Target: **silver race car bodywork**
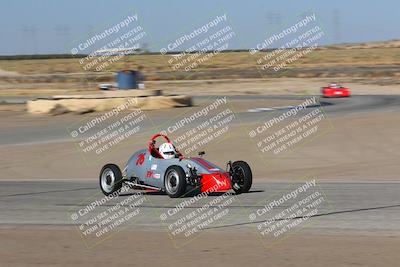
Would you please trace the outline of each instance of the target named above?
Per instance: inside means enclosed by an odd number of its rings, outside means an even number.
[[[150,140],[148,148],[139,150],[131,156],[126,165],[123,172],[120,171],[119,167],[113,164],[108,164],[104,166],[100,174],[100,186],[104,194],[108,195],[119,190],[124,183],[132,187],[139,188],[152,189],[164,191],[171,197],[179,197],[185,194],[188,186],[199,188],[201,192],[216,192],[227,191],[231,189],[238,193],[248,192],[251,186],[252,180],[252,175],[251,170],[247,163],[240,161],[233,162],[229,161],[225,170],[206,160],[201,157],[205,152],[199,152],[200,157],[195,157],[185,158],[179,151],[174,159],[164,159],[159,152],[155,144],[156,138],[162,137],[168,142],[170,142],[168,136],[157,134]]]

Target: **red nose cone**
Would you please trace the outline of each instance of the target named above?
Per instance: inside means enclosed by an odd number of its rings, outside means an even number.
[[[231,183],[230,178],[228,173],[213,173],[211,174],[202,174],[201,184],[202,184],[201,188],[201,192],[209,192],[207,193],[214,192],[223,192],[227,191],[231,189]]]

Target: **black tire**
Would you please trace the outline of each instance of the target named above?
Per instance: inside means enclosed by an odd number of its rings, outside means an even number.
[[[232,163],[232,170],[234,174],[238,176],[237,179],[240,181],[236,182],[232,181],[232,189],[238,194],[243,193],[247,193],[250,189],[252,185],[252,172],[250,167],[246,162],[242,161],[236,161]]]
[[[108,164],[104,165],[100,173],[99,178],[100,187],[104,195],[108,196],[109,195],[120,190],[122,186],[122,174],[120,169],[117,165],[113,164]]]
[[[165,173],[164,178],[164,189],[167,194],[172,198],[177,198],[183,196],[186,191],[186,175],[184,171],[180,166],[174,165],[168,168]]]

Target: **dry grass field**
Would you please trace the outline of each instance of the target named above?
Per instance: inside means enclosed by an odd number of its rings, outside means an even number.
[[[320,48],[306,55],[288,66],[289,69],[298,68],[319,68],[344,66],[361,67],[370,67],[386,65],[392,66],[400,64],[400,47],[364,47],[358,47],[350,50],[343,47],[328,47]],[[71,58],[67,59],[45,59],[23,60],[0,60],[0,69],[15,72],[22,74],[47,74],[76,73],[85,72],[79,62],[79,58]],[[240,70],[256,69],[257,65],[256,60],[264,54],[269,52],[263,52],[253,55],[247,52],[227,52],[215,55],[210,59],[199,65],[193,72],[198,73],[206,71],[210,72],[208,78],[212,78],[212,72],[220,70],[237,70],[240,77]],[[144,66],[146,72],[152,74],[166,72],[174,72],[168,62],[172,55],[157,55],[135,55],[127,56],[104,69],[104,72],[114,72],[126,68],[135,69],[139,66]],[[149,80],[158,79],[157,75],[149,75]],[[173,74],[168,79],[174,79]]]
[[[329,82],[343,83],[356,89],[354,93],[368,94],[397,93],[400,82],[400,41],[391,41],[387,42],[354,44],[323,47],[314,50],[278,71],[271,69],[261,70],[256,60],[270,52],[260,52],[252,55],[248,52],[227,52],[214,55],[194,69],[187,72],[183,70],[174,70],[168,62],[174,55],[147,54],[126,56],[99,72],[84,70],[78,58],[52,59],[0,60],[0,96],[4,97],[17,96],[46,96],[56,94],[80,94],[91,93],[96,90],[99,83],[110,82],[115,82],[115,72],[124,69],[136,69],[140,66],[144,66],[144,73],[146,77],[146,88],[155,89],[161,89],[170,93],[184,93],[194,95],[206,93],[211,94],[223,93],[246,94],[318,94],[320,87]],[[383,85],[390,88],[382,90]],[[375,87],[370,90],[366,85]],[[243,90],[243,88],[253,88],[250,90]]]

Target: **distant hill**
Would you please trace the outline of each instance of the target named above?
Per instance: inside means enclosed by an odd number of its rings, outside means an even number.
[[[360,43],[347,43],[330,45],[318,47],[318,49],[356,49],[379,48],[400,48],[400,40],[389,40],[387,41],[383,41]],[[10,55],[5,56],[0,55],[0,60],[16,60],[39,59],[59,59],[78,58],[82,58],[88,56],[84,54],[73,55],[69,54],[37,54],[35,55]],[[227,50],[221,51],[222,53],[235,52],[247,52],[247,49],[233,49],[231,50]],[[145,53],[142,53],[142,55],[158,55],[161,53],[155,52],[149,52]],[[176,54],[180,52],[171,52],[167,54]]]
[[[325,46],[325,48],[342,49],[357,49],[376,48],[399,48],[400,46],[400,40],[391,40],[387,41],[368,42],[362,43],[349,43]]]

